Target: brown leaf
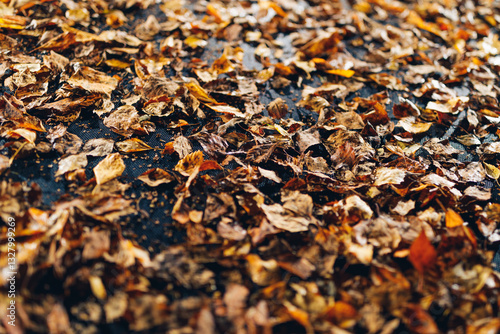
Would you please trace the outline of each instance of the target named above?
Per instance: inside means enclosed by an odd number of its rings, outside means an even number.
[[[416,304],[409,304],[405,307],[404,311],[405,317],[406,315],[405,321],[408,327],[412,332],[422,334],[435,334],[440,332],[432,316],[423,309],[420,305]]]
[[[281,119],[285,117],[287,115],[288,111],[288,106],[284,100],[280,98],[277,98],[269,104],[267,108],[268,111],[270,116],[275,119]]]
[[[216,161],[212,160],[204,160],[200,166],[199,171],[212,170],[223,170],[223,169]]]
[[[336,119],[339,124],[344,125],[347,129],[352,130],[360,130],[364,128],[365,124],[361,116],[355,112],[353,111],[350,111],[346,112],[341,112],[335,113]]]
[[[84,146],[82,150],[87,156],[106,156],[112,153],[114,146],[114,141],[111,139],[99,138],[95,138],[87,141]]]
[[[128,105],[125,105],[118,108],[103,120],[104,125],[108,127],[113,131],[121,135],[126,137],[130,137],[134,132],[134,131],[140,127],[139,122],[139,117],[136,109],[132,106]]]
[[[56,334],[61,334],[72,333],[72,332],[68,315],[64,306],[58,303],[57,303],[52,306],[50,313],[47,316],[47,326],[50,332]]]
[[[154,187],[158,186],[161,184],[166,184],[171,182],[175,180],[175,178],[169,173],[162,169],[158,168],[154,168],[147,171],[142,174],[137,178],[149,186]]]
[[[98,71],[86,66],[84,66],[76,70],[76,72],[66,81],[72,86],[81,88],[90,92],[98,93],[102,93],[109,97],[110,97],[113,90],[115,90],[119,82],[119,80],[113,77],[108,76],[104,73]]]
[[[381,167],[376,170],[376,172],[374,176],[375,180],[373,184],[375,186],[379,186],[389,184],[401,184],[404,180],[406,175],[406,171],[402,170],[403,169],[393,168]]]
[[[0,154],[0,174],[2,173],[10,167],[10,162],[9,158],[5,156]]]
[[[96,231],[98,230],[93,230],[87,234],[85,238],[84,247],[82,253],[82,258],[86,260],[91,259],[96,259],[101,257],[104,253],[109,251],[110,247],[110,232],[106,230]]]
[[[86,167],[88,162],[86,154],[82,153],[83,154],[71,155],[63,159],[59,162],[59,166],[58,170],[55,175],[56,176],[64,175],[65,173],[70,172],[76,170],[80,168]]]
[[[253,282],[258,285],[262,286],[266,286],[273,283],[277,282],[279,279],[279,267],[277,261],[272,259],[266,261],[261,259],[258,255],[254,254],[250,254],[245,257],[248,263],[248,271]]]

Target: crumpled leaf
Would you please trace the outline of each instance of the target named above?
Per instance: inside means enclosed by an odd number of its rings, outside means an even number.
[[[83,147],[82,151],[88,156],[106,156],[112,153],[114,146],[114,141],[111,139],[99,138],[95,138],[87,141]]]
[[[185,137],[183,136],[178,136],[180,137],[176,137],[173,143],[173,149],[179,154],[179,158],[181,159],[185,158],[188,154],[192,153],[192,149],[190,141]]]
[[[190,176],[195,170],[200,168],[204,161],[203,153],[200,151],[196,151],[187,155],[182,159],[181,159],[175,167],[174,170],[180,173],[185,176]]]
[[[258,167],[258,169],[262,176],[277,183],[281,183],[282,181],[280,177],[274,171],[270,170],[268,170]]]
[[[86,66],[77,69],[76,71],[67,81],[70,85],[84,89],[90,92],[98,93],[102,93],[109,97],[111,96],[111,94],[116,88],[119,82],[119,80],[113,77],[107,76],[105,73],[98,71]]]
[[[375,186],[379,186],[389,184],[401,184],[404,180],[406,175],[406,171],[401,169],[395,168],[381,167],[376,170],[374,177],[375,180],[373,184]]]
[[[88,163],[87,156],[85,153],[80,153],[82,154],[71,155],[60,160],[58,169],[55,175],[56,176],[64,175],[65,173],[73,171],[80,168],[84,168],[87,164]]]
[[[155,168],[147,171],[142,174],[137,178],[151,187],[156,187],[162,184],[167,184],[175,180],[175,179],[171,174],[164,170],[159,168]]]
[[[119,142],[117,142],[114,144],[117,149],[120,153],[126,153],[124,154],[131,153],[140,152],[145,151],[153,149],[152,148],[141,140],[136,138],[132,138]]]
[[[288,106],[284,100],[280,98],[277,98],[268,105],[267,109],[269,113],[270,116],[275,119],[281,119],[285,117],[287,115],[288,111]]]
[[[113,131],[125,137],[129,137],[133,134],[135,130],[139,128],[139,118],[137,110],[133,106],[125,105],[118,108],[103,120],[104,125],[108,127]]]
[[[271,205],[262,204],[261,208],[269,221],[272,225],[283,230],[294,233],[308,230],[310,224],[315,224],[316,222],[312,214],[313,203],[312,199],[309,195],[301,194],[298,192],[292,192],[282,196],[284,204],[282,205],[276,203]]]
[[[254,254],[250,254],[245,257],[248,263],[248,269],[250,277],[255,284],[262,286],[266,286],[273,283],[277,282],[279,279],[279,268],[278,264],[276,260],[272,259],[266,261],[261,259],[258,255]]]
[[[417,121],[415,117],[412,116],[401,119],[397,124],[397,126],[401,126],[404,130],[414,134],[426,132],[430,129],[432,123],[421,122]]]

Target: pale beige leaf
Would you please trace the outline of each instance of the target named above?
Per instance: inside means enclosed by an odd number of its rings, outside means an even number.
[[[59,167],[57,172],[56,172],[55,176],[59,176],[71,171],[73,171],[77,169],[82,168],[86,166],[88,162],[87,159],[87,155],[84,153],[83,153],[75,155],[71,155],[67,157],[62,159],[59,163]]]
[[[258,167],[258,169],[261,175],[268,179],[273,181],[277,183],[281,183],[282,182],[281,178],[277,175],[275,171],[267,170],[260,167]]]
[[[182,159],[192,152],[192,149],[190,141],[185,137],[183,136],[179,136],[174,140],[173,145],[174,150],[179,154],[180,159]]]
[[[121,175],[125,169],[125,165],[119,153],[114,153],[109,155],[105,158],[93,169],[96,179],[97,184],[99,185],[109,181]]]
[[[401,169],[395,168],[379,167],[376,171],[374,176],[375,180],[373,184],[375,186],[379,186],[389,184],[400,184],[403,182],[407,172]]]

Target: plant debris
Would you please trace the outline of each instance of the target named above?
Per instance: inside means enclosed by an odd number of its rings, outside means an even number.
[[[15,220],[16,278],[16,327],[7,321],[9,271],[1,271],[0,326],[5,333],[266,333],[500,333],[500,253],[495,254],[500,244],[500,110],[498,106],[500,58],[500,4],[492,1],[291,0],[287,1],[70,1],[5,1],[0,2],[0,78],[3,82],[0,103],[0,267],[7,268],[10,263],[8,231]]]

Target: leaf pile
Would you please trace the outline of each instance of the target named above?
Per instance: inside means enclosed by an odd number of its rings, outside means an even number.
[[[492,1],[297,1],[88,1],[0,1],[0,79],[4,82],[0,102],[0,215],[3,223],[0,241],[0,263],[3,269],[8,263],[6,232],[9,217],[16,218],[18,328],[1,323],[6,332],[96,333],[100,332],[189,333],[494,333],[500,330],[500,277],[492,260],[500,241],[499,153],[500,110],[498,106],[500,58],[499,4]],[[1,316],[6,311],[8,274],[2,271]],[[176,234],[176,238],[147,247],[148,240]]]

